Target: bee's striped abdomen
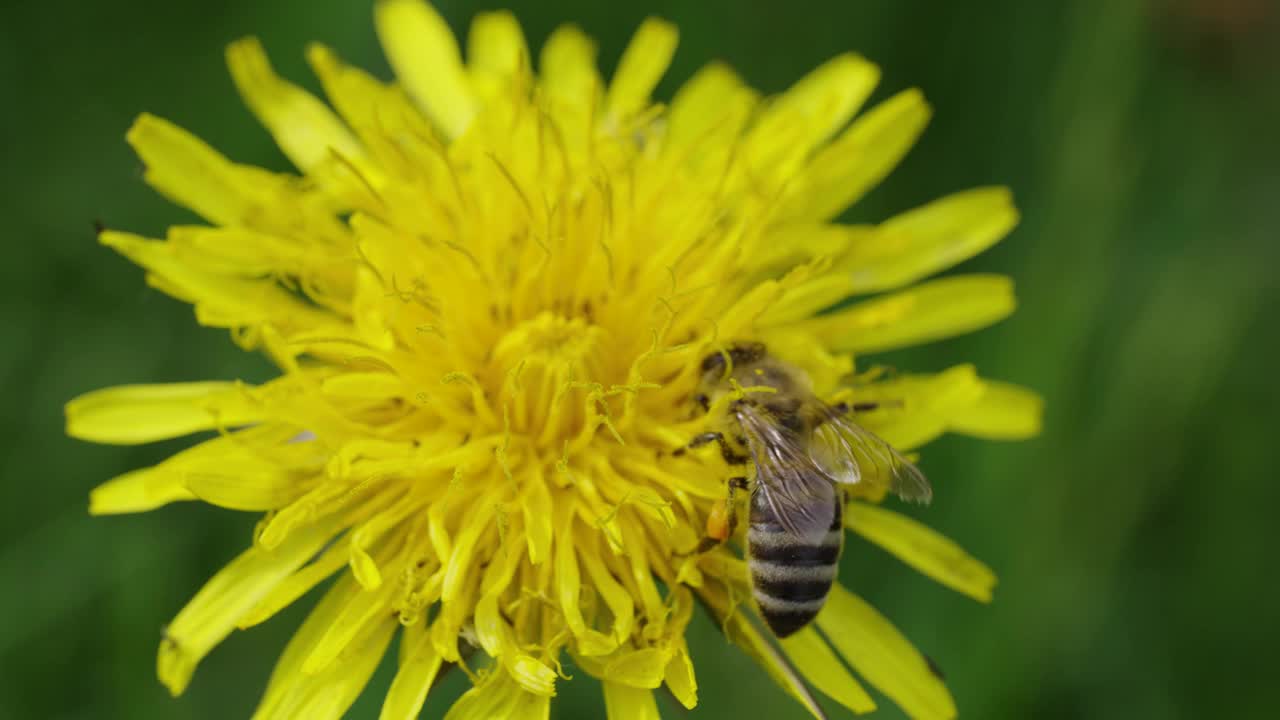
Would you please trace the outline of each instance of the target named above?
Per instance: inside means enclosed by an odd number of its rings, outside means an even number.
[[[748,562],[751,573],[754,598],[763,618],[777,637],[786,637],[808,624],[820,611],[834,581],[843,538],[841,506],[836,502],[834,519],[827,534],[816,544],[810,544],[786,531],[765,499],[758,493],[752,498],[748,539]]]

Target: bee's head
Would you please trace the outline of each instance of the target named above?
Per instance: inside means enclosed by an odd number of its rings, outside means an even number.
[[[766,356],[766,349],[765,344],[753,341],[733,343],[706,356],[701,363],[701,372],[704,377],[714,372],[723,375],[726,367],[726,357],[735,367],[743,367],[759,361]]]
[[[706,412],[718,395],[729,388],[728,378],[737,375],[759,364],[766,356],[766,347],[762,343],[751,341],[732,343],[705,356],[701,361],[699,387],[692,399]],[[730,364],[732,368],[731,374],[729,368]]]

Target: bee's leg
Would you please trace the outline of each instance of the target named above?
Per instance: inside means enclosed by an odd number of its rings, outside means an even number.
[[[683,448],[679,448],[671,453],[675,456],[681,456],[688,449],[694,449],[715,441],[720,447],[722,457],[728,465],[744,465],[750,459],[737,452],[734,448],[730,446],[723,433],[713,431],[703,433],[695,437]]]
[[[831,406],[837,413],[842,414],[870,412],[885,407],[902,408],[902,401],[889,401],[885,402],[877,401],[857,402],[859,403],[840,402]]]
[[[689,441],[685,447],[676,449],[672,454],[677,456],[682,455],[688,449],[695,449],[711,442],[717,442],[723,444],[725,441],[722,433],[713,431],[711,432],[705,432],[696,436]]]
[[[735,497],[735,492],[739,490],[746,490],[748,481],[746,477],[732,477],[727,482],[727,490],[725,499],[716,503],[713,507],[707,521],[706,533],[695,550],[695,554],[702,554],[722,544],[735,533],[738,518]]]
[[[736,491],[745,491],[748,487],[748,481],[747,477],[738,476],[740,477],[731,477],[727,482],[728,489],[727,492],[726,503],[729,509],[728,516],[728,526],[726,538],[732,537],[735,533],[738,519],[737,504],[734,496]]]
[[[831,407],[840,414],[867,412],[873,411],[881,407],[881,403],[873,401],[854,403],[843,402],[837,403]]]

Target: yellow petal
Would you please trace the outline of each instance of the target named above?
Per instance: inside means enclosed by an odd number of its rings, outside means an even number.
[[[339,657],[348,652],[353,642],[381,617],[387,617],[392,614],[388,607],[388,595],[391,586],[389,582],[376,591],[364,589],[351,595],[346,603],[337,609],[324,633],[317,639],[302,663],[301,672],[306,675],[315,675],[325,673]]]
[[[1039,434],[1041,430],[1043,409],[1043,399],[1031,390],[1015,385],[988,380],[984,380],[985,391],[974,406],[951,420],[950,429],[961,433],[989,439],[1025,439]]]
[[[555,29],[545,43],[539,57],[539,83],[547,98],[549,111],[562,138],[567,152],[574,156],[585,154],[593,136],[597,110],[603,83],[595,66],[596,48],[591,39],[575,26],[565,25]]]
[[[852,53],[846,53],[830,60],[812,71],[769,104],[745,140],[745,149],[755,172],[790,179],[800,161],[814,148],[846,124],[870,94],[878,82],[880,73],[875,65]]]
[[[241,225],[260,230],[312,234],[312,240],[330,239],[343,230],[319,195],[295,185],[295,179],[271,173],[259,168],[235,164],[193,135],[169,122],[148,114],[142,114],[126,134],[126,139],[146,166],[145,179],[155,189],[169,199],[192,210],[213,224],[233,226]]]
[[[737,143],[739,132],[748,119],[750,111],[758,99],[757,93],[746,86],[735,72],[726,64],[716,61],[704,66],[682,85],[673,98],[668,115],[668,128],[665,147],[680,150],[685,149],[696,150],[708,142],[727,147]]]
[[[476,603],[475,594],[479,579],[477,574],[473,573],[464,578],[460,596],[453,601],[441,604],[431,629],[432,640],[437,650],[447,661],[455,663],[461,662],[461,655],[458,645],[464,626],[471,622]]]
[[[235,510],[258,511],[272,510],[285,506],[314,486],[315,478],[300,477],[289,469],[280,467],[263,458],[242,452],[186,465],[182,471],[186,486],[196,497],[211,504]]]
[[[157,656],[157,671],[161,681],[175,697],[185,689],[196,666],[205,655],[234,629],[240,618],[248,612],[273,588],[314,555],[332,535],[332,527],[327,523],[321,523],[296,533],[271,553],[253,546],[212,577],[177,615],[167,628]]]
[[[892,218],[879,226],[874,232],[856,239],[834,266],[834,272],[848,274],[851,293],[869,293],[900,287],[952,266],[985,250],[1005,236],[1018,222],[1018,213],[1007,188],[996,187],[974,189],[950,195]]]
[[[286,503],[309,487],[321,464],[307,444],[292,442],[297,429],[276,425],[260,425],[240,432],[223,434],[177,453],[154,467],[135,471],[116,478],[95,489],[90,496],[90,510],[93,515],[143,511],[177,500],[203,499],[209,502],[238,509],[270,509]]]
[[[656,688],[662,683],[666,666],[672,655],[670,648],[653,647],[634,650],[619,650],[617,654],[606,663],[604,670],[604,678],[617,683],[638,688]]]
[[[693,663],[683,642],[679,641],[676,649],[664,672],[664,683],[674,698],[687,709],[693,709],[697,704],[697,683]]]
[[[812,132],[806,139],[807,144],[814,145],[824,140],[846,125],[873,90],[879,79],[880,71],[874,64],[853,53],[845,53],[829,60],[810,72],[772,102],[760,119],[753,133],[774,134],[785,132],[783,125],[798,119]]]
[[[742,609],[734,606],[725,587],[717,583],[706,582],[699,591],[700,598],[728,639],[768,673],[779,686],[798,702],[817,720],[825,720],[825,714],[788,658],[770,643],[742,613]]]
[[[332,162],[335,151],[343,157],[354,160],[364,157],[364,149],[337,116],[322,102],[309,93],[276,75],[260,42],[255,38],[246,38],[231,44],[227,49],[227,61],[234,82],[246,104],[270,132],[283,152],[301,170],[310,171],[322,164]]]
[[[207,144],[172,123],[148,114],[143,114],[137,118],[126,137],[146,166],[145,177],[148,183],[163,195],[188,208],[215,224],[234,225],[250,213],[251,200],[245,197],[239,184],[241,170]]]
[[[552,502],[547,483],[538,478],[535,482],[531,483],[526,493],[522,508],[526,530],[529,558],[531,563],[536,565],[541,563],[550,556],[552,542],[553,524]]]
[[[615,577],[604,564],[602,552],[587,550],[580,554],[580,558],[588,573],[596,592],[600,595],[613,618],[613,625],[608,635],[613,638],[622,639],[630,637],[634,627],[635,617],[635,601],[631,593]],[[587,655],[592,648],[584,647],[581,651]]]
[[[605,680],[602,684],[608,720],[661,720],[652,691]]]
[[[985,392],[985,385],[971,365],[959,365],[937,374],[905,375],[869,386],[859,393],[859,399],[884,405],[883,418],[874,413],[866,416],[863,424],[899,450],[916,448],[930,442],[948,429],[955,419],[969,412]]]
[[[195,500],[196,496],[185,485],[180,474],[158,466],[129,472],[109,480],[91,491],[89,511],[91,515],[100,515],[145,512],[175,501]]]
[[[741,295],[720,320],[719,327],[723,337],[734,337],[748,333],[757,320],[770,306],[774,304],[783,292],[777,281],[767,281],[760,283],[749,291]]]
[[[351,486],[345,483],[335,482],[321,483],[293,503],[265,517],[260,524],[254,539],[256,545],[268,550],[274,549],[300,527],[305,527],[313,521],[315,517],[349,511],[353,504],[358,507],[369,499],[356,496],[351,492]]]
[[[291,604],[312,588],[335,573],[348,562],[349,548],[349,534],[327,547],[319,556],[300,568],[270,591],[247,613],[238,620],[237,627],[242,630],[260,623],[272,617],[281,610]]]
[[[388,509],[377,513],[350,531],[349,560],[353,575],[357,581],[365,590],[378,590],[382,584],[382,576],[379,564],[369,552],[369,548],[375,547],[382,537],[402,523],[416,509],[410,502],[402,501]]]
[[[378,36],[391,66],[409,94],[448,137],[455,138],[463,133],[478,110],[478,105],[468,85],[458,46],[452,31],[435,9],[421,0],[379,0],[376,6],[375,21]]]
[[[911,717],[924,719],[937,718],[953,718],[957,715],[954,701],[943,682],[934,674],[924,656],[890,623],[865,601],[836,584],[832,588],[825,607],[815,620],[828,639],[841,655],[860,675],[899,705]]]
[[[549,717],[550,697],[525,692],[511,677],[508,673],[499,668],[492,668],[480,680],[478,684],[466,692],[449,710],[445,716],[445,720],[491,720],[497,718],[508,718],[512,720],[545,720]]]
[[[307,59],[330,101],[353,130],[364,135],[386,121],[384,115],[391,116],[399,113],[384,113],[387,102],[394,102],[393,98],[406,101],[402,109],[406,112],[413,111],[403,95],[359,68],[346,64],[329,48],[320,44],[310,44],[307,49]]]
[[[848,505],[844,520],[846,527],[893,554],[922,573],[942,584],[982,602],[990,602],[997,577],[990,568],[971,556],[951,540],[915,520],[875,505],[855,502]]]
[[[254,718],[271,718],[284,716],[281,706],[283,701],[295,694],[296,689],[314,677],[301,673],[301,664],[316,643],[330,627],[333,618],[349,601],[352,595],[360,591],[359,587],[349,575],[342,575],[328,590],[293,635],[275,664],[266,690],[254,714]]]
[[[476,636],[482,649],[492,657],[508,659],[519,652],[519,645],[511,625],[500,611],[499,600],[510,584],[515,572],[520,566],[521,554],[516,552],[503,552],[486,568],[481,585],[483,594],[475,607],[473,624]]]
[[[836,305],[850,296],[850,281],[845,273],[829,274],[803,281],[796,285],[788,288],[759,317],[757,321],[758,326],[769,328],[786,328],[800,321],[810,318]]]
[[[771,227],[760,234],[747,259],[752,269],[771,270],[774,275],[781,274],[785,270],[818,258],[841,258],[852,245],[875,238],[876,228],[864,225],[840,225],[816,222],[797,222]],[[842,294],[815,309],[821,309],[848,296],[849,292],[846,286]]]
[[[578,26],[569,24],[557,27],[546,40],[539,56],[539,78],[544,88],[556,94],[571,96],[581,90],[599,84],[588,79],[596,73],[596,45]]]
[[[273,278],[247,278],[231,275],[223,275],[189,264],[180,247],[164,242],[155,242],[132,234],[109,231],[100,234],[100,242],[116,250],[151,273],[149,278],[156,287],[178,299],[196,305],[197,319],[203,324],[218,327],[243,327],[272,323],[278,325],[284,335],[304,328],[322,326],[330,321],[331,317],[278,285]]]
[[[713,61],[702,68],[680,87],[673,99],[667,118],[667,128],[663,146],[664,153],[673,162],[683,166],[692,182],[705,184],[709,187],[722,187],[733,175],[730,170],[741,157],[742,135],[760,103],[760,94],[746,85],[730,67],[720,61]],[[758,253],[743,253],[748,258]]]
[[[673,24],[654,18],[648,18],[640,25],[622,56],[608,89],[605,101],[606,112],[615,120],[622,120],[640,111],[648,104],[650,95],[664,74],[674,53],[678,40],[678,31]]]
[[[816,317],[801,323],[800,329],[814,334],[834,349],[858,353],[879,352],[928,342],[972,331],[994,323],[1010,315],[1016,306],[1012,282],[1008,277],[993,275],[962,275],[934,280],[890,295],[863,302],[845,310]]]
[[[876,708],[874,701],[841,662],[829,646],[812,627],[806,627],[779,642],[796,667],[813,686],[855,713],[860,714],[870,712]]]
[[[915,142],[929,119],[931,110],[918,90],[912,89],[900,93],[881,103],[853,122],[845,132],[816,154],[792,185],[793,189],[779,209],[777,219],[828,219],[839,214],[888,175]]]
[[[543,663],[530,656],[521,654],[517,656],[508,663],[504,663],[514,680],[524,691],[547,697],[553,697],[555,693],[555,683],[557,676],[555,671]]]
[[[557,525],[562,530],[555,543],[555,551],[556,555],[554,564],[556,593],[566,624],[579,641],[590,632],[586,625],[580,599],[582,586],[580,569],[574,544],[571,520],[565,521],[566,513],[562,511],[557,517]]]
[[[290,720],[296,718],[306,718],[310,720],[336,720],[343,717],[362,691],[382,658],[398,624],[389,617],[369,626],[344,652],[339,662],[333,663],[326,671],[312,675],[297,673],[281,680],[279,695],[271,707],[261,706],[253,716],[254,720]],[[273,674],[272,683],[278,680]]]
[[[499,607],[499,598],[497,592],[482,596],[475,606],[473,624],[480,647],[491,657],[501,657],[506,653],[514,653],[519,647],[510,624],[503,616]]]
[[[442,657],[436,652],[428,633],[422,633],[401,663],[384,700],[379,720],[414,720],[419,717],[424,702],[442,664]],[[401,643],[406,642],[406,636],[402,636]]]
[[[463,524],[462,529],[456,538],[452,552],[449,557],[442,589],[442,600],[446,603],[450,603],[459,598],[464,592],[471,569],[479,559],[475,555],[474,550],[483,532],[488,529],[485,521],[481,519],[480,513],[485,511],[485,504],[478,503]]]
[[[385,372],[349,372],[325,378],[321,385],[322,392],[330,396],[363,399],[380,400],[405,397],[409,393],[403,381],[395,375]]]
[[[499,97],[511,84],[527,89],[531,68],[528,49],[518,21],[509,11],[478,13],[472,21],[467,43],[468,65],[474,83],[481,94],[490,97]]]
[[[65,408],[67,434],[78,439],[111,444],[137,444],[172,438],[204,430],[248,424],[262,419],[263,408],[249,398],[243,385],[232,382],[198,382],[149,385],[126,385],[89,392],[70,401]]]
[[[650,488],[642,486],[636,486],[629,490],[625,502],[638,510],[641,514],[661,523],[662,527],[673,530],[677,525],[677,520],[669,502],[663,499],[661,495]]]
[[[166,233],[168,244],[173,250],[176,259],[189,266],[217,274],[259,278],[273,273],[302,274],[309,250],[306,245],[274,235],[237,227],[171,226]]]
[[[631,514],[619,514],[615,517],[622,532],[622,547],[630,550],[617,558],[629,565],[630,574],[628,586],[641,606],[648,622],[661,628],[670,609],[664,601],[655,581],[655,574],[649,560],[648,553],[636,548],[645,548],[649,541],[645,536],[645,530]]]
[[[403,665],[407,663],[416,649],[418,643],[424,639],[429,639],[430,631],[430,623],[425,621],[425,613],[409,624],[405,624],[402,617],[400,638],[396,655],[397,665]]]

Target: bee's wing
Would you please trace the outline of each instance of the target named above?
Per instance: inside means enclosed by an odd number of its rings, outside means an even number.
[[[797,436],[776,426],[754,408],[744,407],[737,414],[748,437],[748,444],[757,473],[756,492],[761,494],[784,529],[793,536],[811,544],[820,543],[830,529],[835,518],[836,488],[832,481],[813,461]]]
[[[810,456],[814,463],[839,483],[870,483],[882,485],[903,499],[927,504],[932,498],[932,490],[928,481],[920,470],[885,441],[828,406],[825,421],[815,429],[808,445]]]

